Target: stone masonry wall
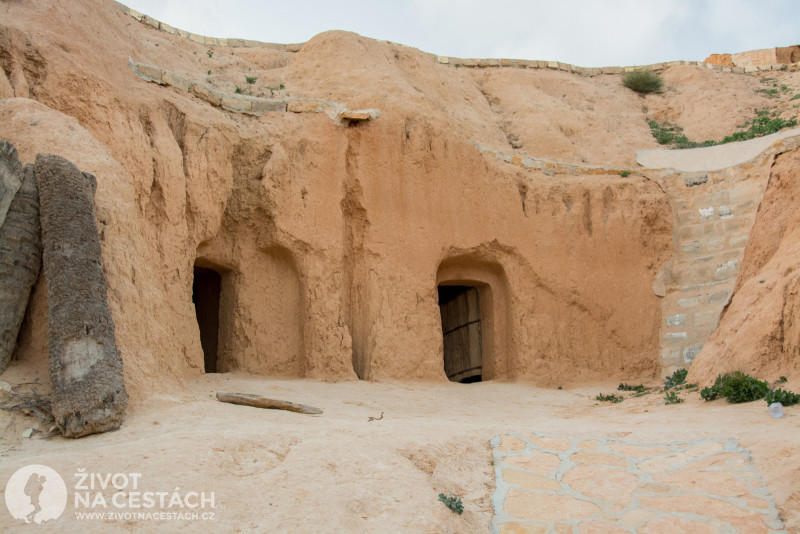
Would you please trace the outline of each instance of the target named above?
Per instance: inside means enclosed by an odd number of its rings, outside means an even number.
[[[673,260],[665,266],[653,289],[663,297],[660,357],[663,368],[670,370],[689,366],[717,327],[722,313],[732,296],[758,209],[769,179],[771,166],[776,155],[800,147],[800,134],[778,140],[756,158],[742,164],[708,172],[660,172],[652,175],[668,193],[675,218],[674,234],[675,250]]]

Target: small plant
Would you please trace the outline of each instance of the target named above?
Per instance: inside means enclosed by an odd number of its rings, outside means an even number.
[[[720,141],[708,140],[701,142],[690,141],[684,134],[682,127],[665,122],[661,124],[652,119],[648,121],[652,134],[658,143],[664,145],[671,145],[670,148],[684,149],[689,148],[706,147],[738,141],[747,140],[775,133],[785,128],[798,126],[796,118],[785,119],[775,116],[775,112],[771,115],[767,110],[756,111],[756,116],[739,127],[747,129],[739,131],[725,137]]]
[[[800,99],[800,93],[796,94],[789,100],[795,100]]]
[[[439,500],[444,503],[445,506],[455,513],[459,514],[459,515],[463,514],[463,506],[461,498],[454,495],[447,497],[443,493],[439,493]]]
[[[684,402],[684,399],[678,396],[677,392],[674,390],[670,390],[666,393],[665,400],[665,404],[668,405],[676,404]]]
[[[778,70],[783,71],[787,71],[788,69],[788,65],[785,64]]]
[[[620,383],[617,389],[620,391],[630,391],[640,393],[644,393],[647,388],[643,384],[635,385],[631,385],[624,383]]]
[[[786,120],[779,117],[770,118],[768,111],[758,111],[756,118],[750,120],[742,126],[749,129],[737,132],[723,138],[720,144],[751,139],[775,133],[785,128],[793,127],[797,125],[797,120],[794,118]]]
[[[756,90],[756,93],[764,94],[765,96],[773,98],[778,97],[779,93],[778,89],[773,88],[769,89],[765,89],[761,88]]]
[[[788,380],[786,376],[780,376],[777,382],[780,383],[786,383]]]
[[[717,390],[712,387],[706,387],[701,390],[700,395],[703,400],[708,401],[712,401],[718,398],[719,394],[718,390]]]
[[[664,386],[665,390],[678,386],[685,383],[686,377],[688,373],[688,369],[683,368],[676,370],[670,377],[665,377],[665,381]]]
[[[246,76],[245,78],[247,83],[250,84],[255,84],[257,80],[257,77],[252,77]]]
[[[673,145],[673,148],[683,149],[710,146],[717,144],[715,141],[709,140],[700,143],[689,140],[683,133],[683,128],[666,122],[661,125],[653,119],[647,122],[651,129],[651,133],[659,144],[666,145]]]
[[[717,376],[714,385],[710,388],[704,388],[701,392],[701,396],[704,400],[709,401],[718,398],[726,398],[729,403],[742,403],[754,401],[765,397],[769,390],[767,383],[756,379],[739,371]]]
[[[207,75],[211,75],[211,71],[210,68],[207,72]]]
[[[211,49],[207,50],[207,54],[210,59],[213,55],[213,50],[209,50]]]
[[[800,395],[780,388],[776,390],[770,390],[765,396],[766,404],[771,404],[775,402],[779,402],[784,406],[792,406],[800,403]]]
[[[243,90],[238,86],[236,86],[234,92],[237,94],[242,94],[243,92]]]
[[[285,88],[285,85],[282,83],[279,84],[279,89],[282,90]]]
[[[619,172],[619,175],[624,178],[630,176],[631,172],[626,170],[622,170],[624,171]]]
[[[623,401],[624,397],[613,394],[606,395],[601,393],[594,398],[598,401],[603,402],[619,403]]]
[[[649,70],[639,70],[626,73],[623,78],[623,85],[628,88],[640,94],[659,93],[663,86],[663,79],[656,73]]]

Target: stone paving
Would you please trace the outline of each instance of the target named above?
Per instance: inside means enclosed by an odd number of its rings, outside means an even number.
[[[615,533],[669,534],[680,533],[766,533],[785,532],[773,499],[746,451],[733,439],[703,440],[654,444],[607,438],[580,438],[531,433],[500,435],[491,440],[497,486],[491,498],[495,514],[490,528],[494,534],[551,533],[610,534]]]

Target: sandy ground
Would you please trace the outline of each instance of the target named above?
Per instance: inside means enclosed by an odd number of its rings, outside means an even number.
[[[0,480],[6,481],[20,467],[37,462],[58,470],[70,488],[67,507],[62,517],[43,526],[43,531],[78,532],[154,531],[159,532],[486,532],[492,516],[490,496],[494,486],[489,440],[498,433],[534,431],[578,437],[612,437],[650,443],[725,437],[735,437],[751,455],[774,497],[789,532],[800,532],[800,479],[800,409],[788,407],[783,419],[770,419],[764,401],[740,405],[701,401],[697,393],[682,393],[686,403],[665,406],[661,392],[611,405],[593,400],[598,392],[614,393],[616,382],[558,390],[548,390],[515,383],[444,384],[328,383],[305,380],[273,380],[222,373],[191,381],[180,394],[158,397],[132,408],[122,430],[79,440],[22,438],[22,431],[34,422],[31,418],[1,412]],[[214,492],[214,520],[77,520],[72,500],[76,469],[81,467],[89,473],[140,473],[137,490],[145,491]],[[216,390],[248,392],[321,407],[325,414],[316,416],[222,404],[214,399]],[[438,493],[455,494],[463,499],[465,514],[457,516],[438,502]],[[29,531],[4,511],[0,516],[0,531]],[[102,491],[109,498],[114,490]]]

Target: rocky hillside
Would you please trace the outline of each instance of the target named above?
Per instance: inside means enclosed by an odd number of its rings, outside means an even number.
[[[304,376],[331,379],[440,379],[441,330],[434,292],[438,277],[487,283],[502,302],[495,310],[494,377],[552,384],[614,376],[656,376],[664,367],[657,353],[663,316],[652,282],[673,253],[674,206],[658,184],[638,171],[636,150],[659,148],[651,124],[678,126],[691,141],[720,140],[756,117],[757,110],[786,120],[799,117],[800,71],[796,65],[748,73],[681,62],[654,66],[664,79],[663,92],[642,96],[623,87],[621,69],[578,69],[554,63],[480,62],[441,58],[409,47],[333,30],[300,45],[281,46],[189,37],[146,17],[137,19],[109,0],[6,2],[0,29],[0,136],[15,144],[24,163],[41,153],[61,154],[98,178],[96,205],[111,307],[133,399],[202,370],[203,360],[192,298],[193,267],[205,265],[226,273],[231,313],[220,325],[222,367],[272,376]],[[798,152],[776,157],[730,305],[691,373],[702,382],[735,367],[758,373],[798,375],[797,186]],[[43,372],[46,358],[46,294],[40,280],[32,296],[15,359]],[[572,165],[554,170],[509,165],[494,155]]]

